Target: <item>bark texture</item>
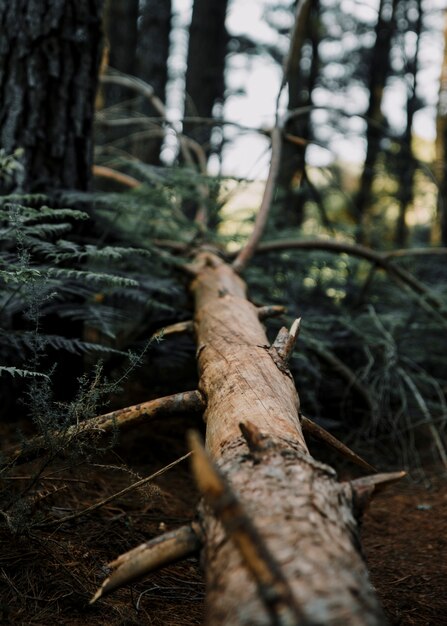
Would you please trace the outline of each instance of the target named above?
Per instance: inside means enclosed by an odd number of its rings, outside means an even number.
[[[390,51],[395,19],[395,13],[398,0],[380,0],[378,19],[375,31],[376,39],[370,63],[368,87],[369,93],[369,103],[366,115],[367,119],[367,126],[366,139],[367,145],[365,161],[356,203],[357,207],[357,241],[364,244],[367,238],[365,233],[367,213],[370,204],[374,177],[374,169],[377,162],[382,134],[381,129],[382,115],[381,108],[384,89],[390,69]]]
[[[145,0],[141,5],[141,18],[138,36],[137,57],[137,75],[152,86],[155,94],[162,102],[166,102],[166,89],[168,77],[168,62],[170,42],[171,20],[171,0]],[[142,137],[140,139],[136,138],[134,142],[133,151],[138,158],[152,164],[159,164],[162,141],[159,137]],[[142,112],[151,117],[159,117],[159,112],[145,99],[141,102]]]
[[[215,104],[223,103],[225,85],[224,78],[225,60],[227,49],[228,37],[225,22],[228,0],[195,0],[190,27],[185,92],[186,90],[185,116],[198,116],[206,118],[212,117]],[[185,134],[193,138],[204,147],[206,153],[209,154],[211,149],[210,145],[212,128],[209,124],[192,124],[185,122],[184,127]],[[219,154],[221,141],[213,150]]]
[[[197,258],[198,275],[192,285],[196,306],[195,324],[197,336],[200,389],[207,402],[205,417],[207,425],[206,445],[208,452],[224,473],[265,542],[270,553],[284,573],[303,618],[298,623],[302,625],[384,625],[385,620],[368,579],[367,570],[360,553],[350,487],[339,483],[332,469],[316,461],[310,456],[300,427],[298,395],[286,364],[270,346],[254,306],[246,299],[245,284],[230,268],[213,255],[205,253]],[[291,623],[272,616],[266,609],[256,587],[232,541],[226,537],[221,525],[209,511],[205,508],[206,564],[208,592],[207,624],[255,625]],[[266,443],[260,453],[251,453],[239,427],[240,423],[249,423],[261,432]]]
[[[23,174],[14,187],[26,191],[33,191],[59,187],[87,189],[91,172],[92,148],[91,131],[101,45],[101,14],[102,0],[11,0],[0,2],[0,144],[9,154],[17,148],[23,148]]]

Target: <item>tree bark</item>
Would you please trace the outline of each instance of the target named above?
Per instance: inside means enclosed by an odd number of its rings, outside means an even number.
[[[197,274],[191,288],[195,299],[195,325],[197,337],[200,389],[206,400],[206,448],[238,495],[289,587],[301,618],[290,622],[279,612],[274,618],[267,609],[235,546],[208,508],[203,509],[206,541],[207,623],[214,625],[261,625],[290,623],[304,625],[382,625],[386,622],[369,581],[366,567],[361,556],[353,510],[353,492],[349,484],[340,484],[331,468],[316,461],[309,454],[300,426],[298,397],[294,383],[280,350],[270,346],[259,320],[256,307],[247,300],[245,284],[230,267],[209,252],[197,257]],[[258,432],[263,443],[259,453],[251,453],[241,432],[240,424]]]
[[[359,243],[366,243],[365,230],[366,213],[371,202],[371,195],[374,176],[374,168],[377,161],[380,145],[381,134],[380,126],[382,119],[381,105],[386,81],[389,73],[390,63],[389,57],[392,37],[394,31],[395,17],[395,9],[399,0],[381,0],[378,19],[376,26],[376,40],[371,58],[368,87],[369,91],[369,103],[367,113],[367,128],[366,137],[367,147],[365,161],[356,202],[357,216],[357,229],[356,238]]]
[[[438,101],[436,125],[436,173],[438,185],[438,213],[437,217],[439,233],[435,233],[433,239],[441,242],[444,246],[447,245],[447,10],[444,13],[444,51],[440,81],[439,96]]]
[[[138,30],[139,0],[108,0],[104,18],[105,30],[109,52],[108,65],[112,68],[127,74],[134,74],[135,70]],[[118,85],[108,85],[105,91],[105,97],[106,107],[125,101],[129,98],[129,92],[125,87]]]
[[[2,34],[0,41],[0,144],[8,154],[19,148],[23,149],[23,173],[13,186],[15,190],[30,191],[47,190],[51,188],[68,188],[87,189],[91,174],[92,150],[91,131],[101,47],[101,14],[102,0],[56,0],[50,1],[24,0],[12,0],[0,3],[0,27]]]
[[[309,107],[308,112],[298,117],[294,117],[286,126],[285,132],[305,140],[309,140],[311,136],[311,116],[312,92],[316,84],[319,66],[319,1],[315,0],[304,6],[305,33],[299,49],[295,51],[295,55],[289,68],[289,74],[287,78],[289,98],[288,103],[288,110],[293,111],[302,107]],[[306,144],[299,146],[291,142],[285,141],[282,147],[281,158],[278,181],[279,193],[272,212],[273,224],[277,229],[291,228],[301,226],[304,216],[304,198],[303,194]],[[303,54],[303,49],[306,39],[311,49],[311,60],[310,67],[306,72],[300,67]]]
[[[224,93],[225,85],[224,78],[225,60],[227,49],[228,35],[225,26],[225,22],[228,0],[195,0],[190,27],[185,90],[185,116],[198,116],[206,118],[212,117],[214,106],[224,101]],[[211,143],[212,126],[208,124],[192,124],[185,121],[184,128],[185,133],[202,145],[207,155],[211,152]],[[212,148],[215,153],[220,153],[221,142]]]
[[[417,77],[419,66],[419,53],[423,19],[423,15],[422,0],[417,0],[417,16],[413,26],[416,37],[416,46],[413,58],[407,62],[406,73],[411,75],[412,79],[412,84],[408,90],[406,113],[406,126],[404,134],[402,138],[401,155],[401,171],[400,182],[397,196],[399,201],[399,212],[396,229],[395,239],[395,244],[402,247],[406,244],[408,236],[408,228],[406,222],[406,217],[407,211],[413,200],[414,195],[414,191],[413,187],[416,170],[416,161],[413,153],[412,142],[412,132],[414,116],[418,108],[419,103],[417,93]]]
[[[137,75],[152,86],[155,94],[162,102],[166,102],[166,89],[168,77],[168,64],[171,24],[171,0],[146,0],[142,3],[141,14],[141,21],[138,35],[137,58]],[[134,140],[133,153],[144,162],[155,164],[160,164],[160,152],[162,145],[162,138],[146,138]],[[142,112],[151,117],[157,117],[160,115],[145,98],[142,102]]]

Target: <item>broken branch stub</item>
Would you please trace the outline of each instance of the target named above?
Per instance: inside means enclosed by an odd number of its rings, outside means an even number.
[[[202,541],[200,530],[197,524],[191,524],[179,528],[138,546],[120,556],[108,565],[113,571],[104,581],[89,603],[92,604],[102,597],[121,587],[139,579],[153,571],[169,564],[197,553],[201,547]]]
[[[352,499],[331,468],[316,461],[309,454],[299,421],[299,401],[293,380],[281,358],[274,359],[256,309],[247,299],[245,284],[232,268],[211,253],[200,253],[195,260],[196,274],[191,286],[195,301],[195,326],[198,346],[199,388],[208,403],[205,412],[207,453],[225,477],[252,526],[272,557],[292,594],[293,606],[299,607],[300,617],[295,619],[294,625],[382,626],[386,621],[368,579],[367,569],[360,553]],[[275,623],[261,596],[253,575],[226,526],[210,508],[203,509],[207,590],[207,623],[211,625],[258,626]],[[258,441],[262,450],[251,450],[247,444],[255,446]],[[244,437],[239,425],[245,425]]]

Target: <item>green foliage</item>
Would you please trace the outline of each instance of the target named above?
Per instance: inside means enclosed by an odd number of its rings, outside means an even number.
[[[370,273],[371,267],[368,262],[322,252],[290,252],[257,257],[257,263],[249,269],[249,281],[256,301],[286,305],[290,314],[289,322],[296,316],[303,316],[302,328],[292,364],[304,414],[317,419],[324,426],[336,432],[371,456],[377,453],[384,465],[414,467],[421,463],[421,447],[416,445],[415,438],[425,436],[436,459],[445,455],[443,441],[447,412],[445,393],[447,386],[447,364],[442,340],[447,323],[443,313],[434,311],[423,298],[392,281],[388,274],[376,270]],[[446,306],[447,271],[439,256],[417,260],[417,275]],[[280,322],[270,321],[271,337],[279,328]],[[414,257],[406,261],[399,261],[401,266],[410,265],[415,270]]]

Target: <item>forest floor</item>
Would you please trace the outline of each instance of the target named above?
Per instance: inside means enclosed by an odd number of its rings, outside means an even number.
[[[29,489],[30,477],[37,467],[36,463],[17,467],[3,484],[27,505],[15,510],[13,522],[22,531],[14,533],[4,524],[0,527],[0,624],[35,625],[47,626],[55,623],[72,626],[90,625],[107,626],[141,625],[170,626],[201,624],[203,619],[204,584],[199,562],[193,558],[167,568],[90,606],[88,602],[105,576],[107,562],[123,552],[161,533],[178,527],[194,517],[198,496],[190,476],[188,460],[183,461],[148,485],[104,504],[94,511],[68,523],[53,522],[104,499],[185,454],[184,434],[187,427],[197,427],[197,418],[170,418],[165,421],[160,419],[123,437],[120,445],[87,463],[61,462],[43,469],[44,480]],[[392,626],[435,626],[447,624],[447,477],[435,469],[427,472],[423,482],[405,480],[393,485],[375,498],[363,521],[362,539],[373,582],[381,598]],[[5,444],[13,437],[7,424],[0,424],[0,436]]]

